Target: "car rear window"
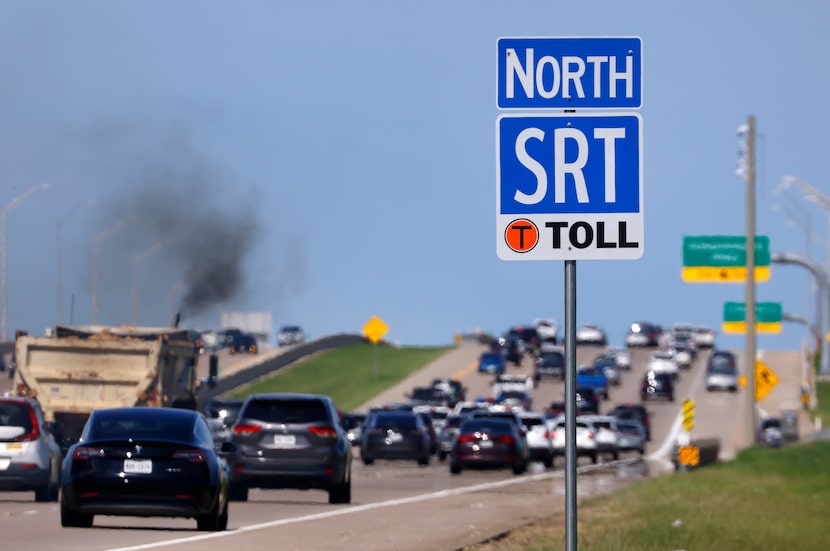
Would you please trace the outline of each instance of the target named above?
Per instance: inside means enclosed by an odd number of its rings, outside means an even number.
[[[255,419],[263,422],[294,424],[311,423],[329,420],[328,411],[324,403],[318,400],[307,400],[282,399],[278,400],[253,400],[249,402],[242,415],[245,419]]]
[[[5,435],[6,431],[0,431],[0,441],[10,441],[17,437],[32,431],[32,425],[29,407],[21,403],[6,402],[0,404],[0,427],[6,427],[19,429]]]
[[[392,428],[415,428],[417,425],[417,421],[416,414],[394,413],[379,413],[372,417],[372,426],[385,429]]]
[[[146,438],[158,438],[164,440],[190,440],[194,433],[194,422],[192,416],[168,415],[133,415],[128,411],[119,411],[115,412],[100,412],[93,416],[88,436],[88,440],[101,439]]]
[[[483,432],[489,434],[509,434],[513,432],[510,421],[502,419],[494,418],[483,419],[478,418],[465,420],[460,426],[459,431],[464,433],[477,432]]]
[[[543,418],[533,417],[529,417],[527,418],[522,418],[522,422],[525,427],[529,429],[535,426],[545,425]]]

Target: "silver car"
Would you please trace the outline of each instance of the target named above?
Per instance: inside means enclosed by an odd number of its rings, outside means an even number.
[[[619,431],[617,442],[617,447],[619,451],[636,451],[641,455],[645,453],[646,437],[646,432],[645,428],[641,422],[634,420],[618,418],[616,423]]]
[[[712,365],[706,373],[705,385],[707,391],[720,390],[727,390],[731,392],[737,392],[739,381],[739,376],[738,371],[733,365]]]
[[[34,491],[36,502],[53,502],[58,500],[62,453],[59,443],[48,428],[39,404],[34,399],[11,397],[2,397],[0,401],[0,491]]]

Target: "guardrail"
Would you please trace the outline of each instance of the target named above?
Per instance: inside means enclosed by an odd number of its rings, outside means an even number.
[[[364,336],[353,334],[338,334],[319,339],[295,346],[278,356],[264,360],[247,368],[218,379],[215,385],[211,387],[204,387],[197,396],[197,401],[199,409],[210,399],[221,395],[243,386],[315,353],[343,346],[360,343],[368,341]]]

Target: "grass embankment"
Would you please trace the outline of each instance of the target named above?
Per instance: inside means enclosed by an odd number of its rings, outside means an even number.
[[[254,393],[277,392],[295,392],[323,394],[330,396],[341,410],[348,411],[358,407],[383,391],[399,382],[412,373],[424,367],[452,347],[394,347],[389,345],[361,343],[330,350],[282,369],[269,378],[258,381],[232,395],[238,398]]]
[[[580,502],[578,509],[578,547],[580,551],[719,550],[825,550],[829,548],[827,532],[827,512],[830,508],[830,442],[815,442],[776,449],[753,447],[740,452],[734,461],[714,465],[690,472],[664,476],[630,486],[614,494]],[[565,517],[561,514],[516,531],[501,540],[474,547],[477,551],[537,551],[565,548]],[[821,382],[818,387],[819,403],[816,414],[822,416],[825,426],[830,425],[830,382]]]
[[[822,420],[822,427],[830,427],[830,381],[819,381],[817,384],[817,389],[818,403],[816,408],[813,412],[815,417],[820,417]]]

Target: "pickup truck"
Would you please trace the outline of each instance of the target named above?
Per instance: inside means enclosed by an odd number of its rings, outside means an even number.
[[[594,388],[595,392],[607,400],[609,398],[608,385],[608,380],[603,371],[591,365],[582,365],[577,368],[576,379],[576,387],[587,387]]]

